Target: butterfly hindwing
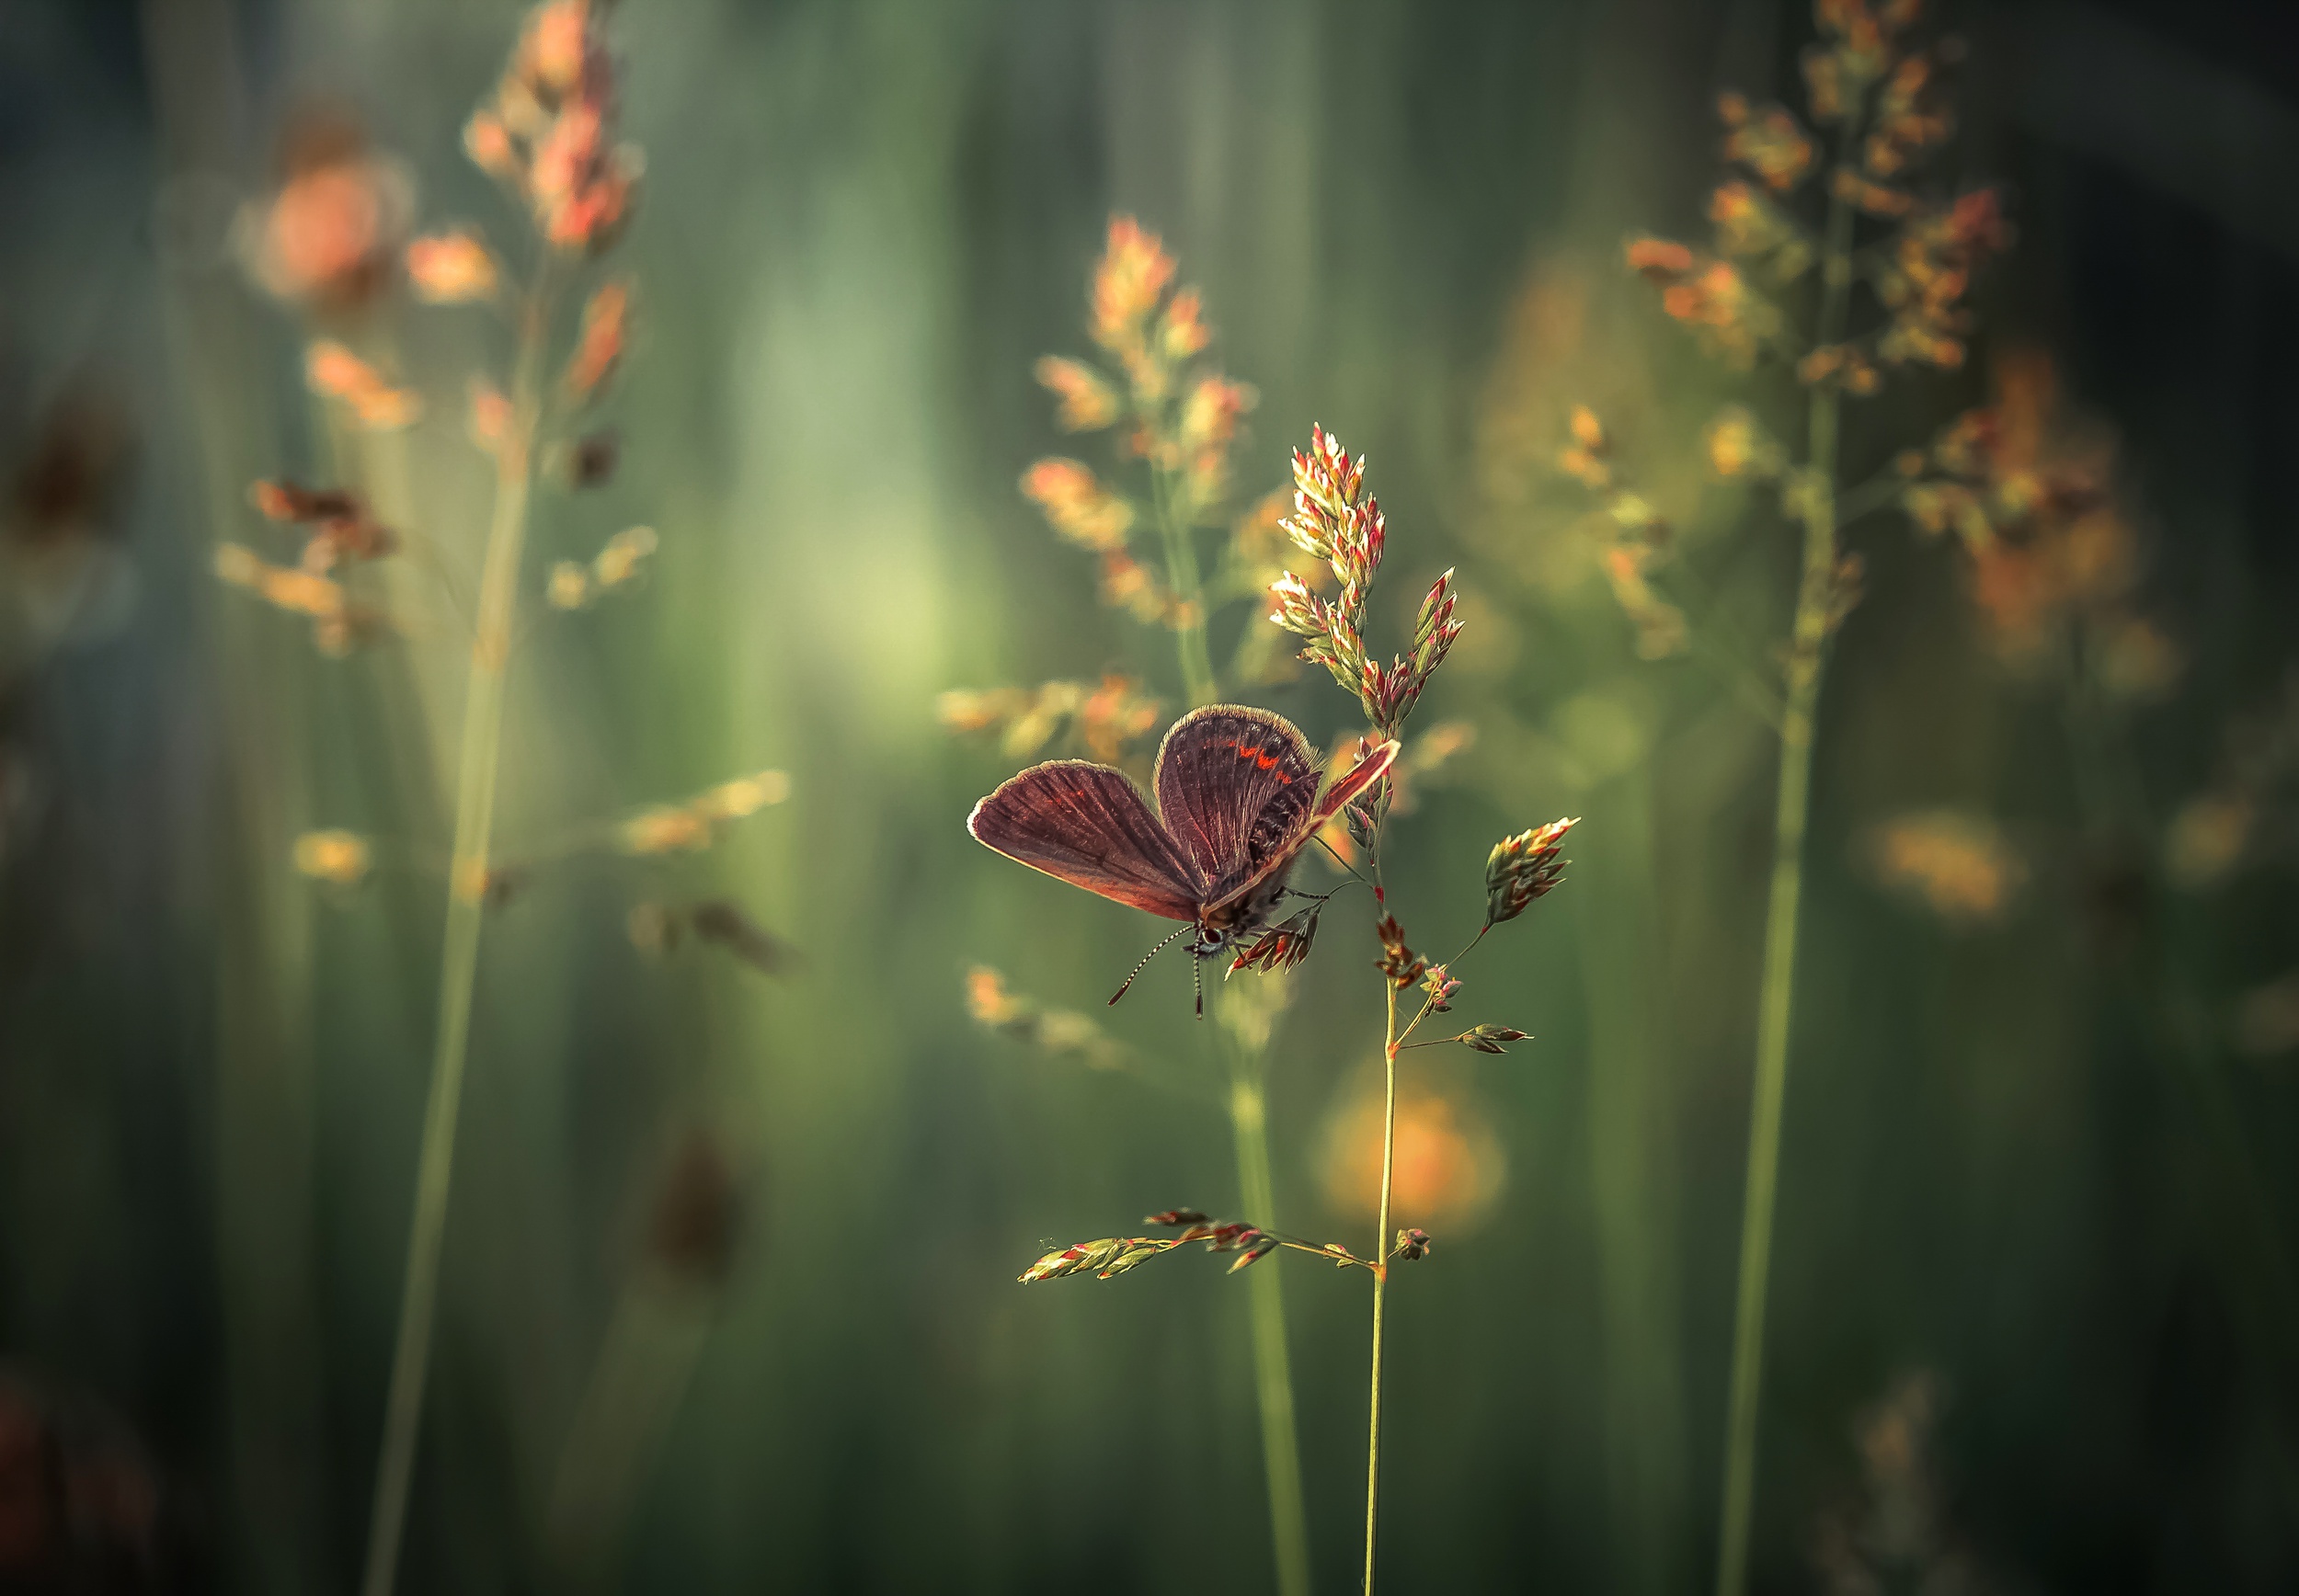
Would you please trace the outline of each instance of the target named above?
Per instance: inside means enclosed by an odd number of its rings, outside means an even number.
[[[1207,884],[1207,902],[1219,900],[1233,884],[1255,874],[1311,809],[1319,780],[1310,751],[1300,732],[1278,715],[1241,706],[1211,706],[1185,714],[1168,733],[1158,754],[1155,780],[1160,814],[1166,827]]]
[[[1263,885],[1274,872],[1282,870],[1326,822],[1374,785],[1390,769],[1400,750],[1400,744],[1392,739],[1374,747],[1346,771],[1333,780],[1313,804],[1306,806],[1293,818],[1289,828],[1263,852],[1251,871],[1237,879],[1224,882],[1208,898],[1209,908],[1217,909],[1233,904]]]
[[[1195,919],[1204,887],[1190,861],[1130,780],[1113,768],[1075,759],[1041,764],[1012,778],[977,805],[967,823],[970,833],[991,849],[1033,868],[1115,901],[1179,921]]]

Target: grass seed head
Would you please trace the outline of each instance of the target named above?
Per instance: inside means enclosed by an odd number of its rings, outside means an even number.
[[[1490,850],[1485,874],[1488,901],[1487,926],[1496,925],[1516,918],[1557,884],[1567,861],[1559,858],[1562,841],[1578,818],[1569,816],[1503,839]]]

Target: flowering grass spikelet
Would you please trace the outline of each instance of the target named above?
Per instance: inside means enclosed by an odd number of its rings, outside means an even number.
[[[1143,341],[1143,325],[1173,278],[1177,267],[1157,235],[1147,232],[1133,217],[1115,216],[1109,225],[1105,251],[1092,279],[1091,332],[1096,343],[1120,358],[1138,353]]]
[[[415,239],[406,247],[407,277],[418,298],[429,303],[445,304],[481,302],[494,298],[499,287],[500,272],[496,259],[475,234],[462,229]]]
[[[1567,862],[1559,857],[1564,838],[1579,817],[1562,818],[1502,839],[1490,850],[1485,871],[1487,898],[1486,925],[1496,925],[1519,917],[1531,904],[1557,885]]]
[[[1317,1245],[1243,1222],[1215,1220],[1196,1209],[1178,1208],[1148,1216],[1144,1223],[1176,1229],[1179,1233],[1169,1237],[1116,1237],[1068,1246],[1045,1254],[1017,1279],[1024,1284],[1088,1273],[1104,1281],[1127,1271],[1149,1260],[1194,1242],[1201,1242],[1207,1252],[1238,1254],[1226,1272],[1233,1274],[1282,1248],[1315,1254],[1343,1266],[1374,1267],[1337,1244]]]
[[[1123,551],[1135,519],[1133,506],[1107,489],[1090,467],[1076,460],[1050,458],[1035,462],[1022,477],[1022,492],[1040,507],[1058,535],[1088,550],[1107,553]]]
[[[591,399],[607,384],[621,361],[626,340],[632,297],[629,283],[617,279],[598,286],[584,305],[576,347],[566,368],[562,384],[568,398],[579,404]]]
[[[400,430],[414,424],[423,413],[420,397],[412,391],[393,387],[377,370],[337,340],[319,339],[307,349],[305,368],[307,384],[315,393],[344,404],[361,428],[378,431]]]
[[[1410,653],[1383,666],[1366,652],[1363,635],[1369,589],[1385,551],[1386,526],[1378,500],[1364,489],[1364,457],[1351,458],[1337,438],[1315,425],[1309,451],[1294,450],[1295,509],[1283,525],[1298,549],[1327,563],[1340,589],[1330,601],[1288,570],[1271,585],[1273,623],[1307,640],[1298,656],[1306,662],[1324,665],[1338,683],[1356,696],[1368,720],[1386,736],[1396,735],[1460,631],[1450,589],[1451,571],[1439,577],[1420,607]]]
[[[1811,172],[1816,155],[1813,142],[1790,110],[1775,104],[1753,110],[1744,96],[1730,91],[1719,96],[1718,112],[1727,130],[1724,150],[1725,159],[1741,163],[1775,192],[1789,193]]]
[[[1115,389],[1092,368],[1075,359],[1049,355],[1040,358],[1034,369],[1037,381],[1060,400],[1056,422],[1064,431],[1078,432],[1100,430],[1115,423],[1120,412],[1120,400]]]

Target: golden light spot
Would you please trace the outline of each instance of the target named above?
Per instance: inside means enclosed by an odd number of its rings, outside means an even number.
[[[712,789],[697,799],[693,807],[708,818],[721,820],[746,817],[762,808],[783,802],[791,791],[789,777],[779,770],[769,770],[751,776],[730,781]]]
[[[592,573],[600,588],[619,587],[632,578],[644,560],[654,552],[658,544],[657,535],[651,527],[639,526],[628,529],[612,537],[594,560]]]
[[[1444,1226],[1458,1232],[1488,1209],[1505,1181],[1505,1161],[1497,1137],[1470,1106],[1451,1095],[1406,1088],[1399,1100],[1392,1173],[1392,1222],[1398,1225]],[[1378,1082],[1368,1079],[1337,1104],[1328,1120],[1320,1170],[1326,1201],[1337,1212],[1354,1218],[1371,1218],[1378,1210],[1384,1102]]]
[[[2249,841],[2256,817],[2253,804],[2246,797],[2208,794],[2190,801],[2177,813],[2169,827],[2166,847],[2166,870],[2176,884],[2190,890],[2209,886],[2225,876],[2239,862]]]
[[[357,885],[372,867],[372,852],[367,840],[349,831],[329,829],[304,833],[296,839],[293,849],[294,869],[306,877],[343,887]]]
[[[1982,815],[1949,809],[1902,815],[1875,828],[1869,842],[1870,862],[1880,884],[1923,905],[1947,922],[1969,926],[1995,921],[2004,914],[2026,881],[2027,866],[1994,822]]]
[[[1707,452],[1712,468],[1721,477],[1733,478],[1747,473],[1756,460],[1758,438],[1753,417],[1744,410],[1735,407],[1724,411],[1710,425],[1706,435]]]
[[[546,587],[546,599],[553,607],[565,610],[574,610],[584,607],[589,599],[589,578],[585,567],[574,562],[559,561],[552,566]]]

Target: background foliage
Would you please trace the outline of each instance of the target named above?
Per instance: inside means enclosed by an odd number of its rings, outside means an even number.
[[[1557,813],[1584,814],[1569,888],[1477,974],[1535,1035],[1504,1059],[1419,1054],[1483,1198],[1395,1294],[1384,1562],[1406,1589],[1681,1590],[1709,1578],[1770,796],[1763,729],[1685,661],[1646,662],[1584,551],[1553,460],[1585,399],[1659,463],[1687,449],[1724,387],[1618,264],[1620,239],[1694,231],[1714,170],[1714,94],[1788,95],[1802,7],[1775,2],[623,4],[625,126],[649,154],[625,246],[642,285],[616,415],[623,462],[599,492],[538,511],[539,558],[583,557],[633,521],[658,530],[645,601],[537,626],[514,668],[503,829],[527,834],[787,770],[789,802],[663,878],[593,861],[537,878],[489,929],[460,1157],[438,1376],[413,1519],[408,1585],[450,1590],[1254,1590],[1267,1585],[1243,1291],[1211,1269],[1146,1271],[1095,1290],[1012,1283],[1046,1239],[1104,1233],[1180,1202],[1220,1209],[1235,1183],[1220,1114],[1182,1092],[1041,1054],[968,1020],[965,972],[978,961],[1046,1003],[1091,1010],[1146,943],[1141,920],[1001,865],[962,835],[966,806],[1010,770],[989,747],[947,737],[935,696],[951,688],[1127,669],[1178,705],[1163,641],[1097,609],[1089,562],[1058,544],[1015,489],[1030,461],[1058,447],[1031,362],[1077,346],[1083,281],[1114,211],[1161,231],[1260,395],[1237,485],[1273,486],[1317,418],[1375,461],[1390,529],[1391,601],[1457,564],[1470,624],[1422,714],[1470,723],[1391,870],[1451,884],[1464,931],[1492,838]],[[2163,700],[2100,730],[2115,792],[2098,804],[2049,681],[2007,670],[1950,548],[1875,532],[1824,704],[1756,1526],[1757,1589],[1858,1590],[1859,1564],[1950,1566],[1980,1590],[2287,1590],[2299,1571],[2289,1162],[2277,1157],[2299,1104],[2270,985],[2299,960],[2290,906],[2299,56],[2278,6],[2034,0],[1963,6],[1962,131],[1950,164],[2002,182],[2019,231],[1979,295],[1982,332],[1922,411],[1876,414],[1888,440],[1983,400],[2012,349],[2043,349],[2069,409],[2119,439],[2143,599],[2184,663]],[[0,11],[0,403],[22,463],[73,393],[90,392],[133,445],[97,524],[102,599],[54,613],[55,564],[19,492],[10,519],[0,639],[0,1456],[29,1425],[109,1469],[122,1590],[340,1587],[357,1566],[424,1086],[435,887],[413,873],[315,891],[288,863],[301,831],[404,829],[427,779],[387,729],[458,665],[434,635],[340,659],[217,587],[209,556],[259,474],[326,475],[293,322],[252,287],[227,243],[229,216],[270,182],[271,140],[315,96],[408,165],[427,216],[495,215],[458,133],[519,14],[510,4],[13,0]],[[1331,928],[1271,1048],[1277,1218],[1312,1236],[1361,1225],[1329,1162],[1376,1053],[1357,949]],[[1353,1283],[1306,1266],[1287,1277],[1321,1586],[1351,1577],[1365,1328]],[[412,503],[385,507],[475,549],[486,474],[452,424],[476,321],[389,313],[406,375],[444,419],[407,435]],[[1997,914],[1956,923],[1880,888],[1867,838],[1893,817],[1932,809],[1992,817],[2026,883]],[[724,1282],[632,1312],[655,1195],[698,1133],[740,1192]],[[735,895],[804,956],[772,980],[695,947],[651,959],[625,933],[633,899]],[[587,1391],[632,1395],[606,1550],[571,1540],[555,1494]],[[1204,1072],[1181,963],[1154,966],[1109,1023],[1144,1075]],[[2217,874],[2180,869],[2173,819],[2197,796],[2238,792],[2257,824]],[[1793,540],[1751,536],[1715,601],[1777,632]],[[1322,747],[1344,729],[1340,699],[1308,677],[1269,696]],[[1735,509],[1692,475],[1647,483],[1692,538]]]

